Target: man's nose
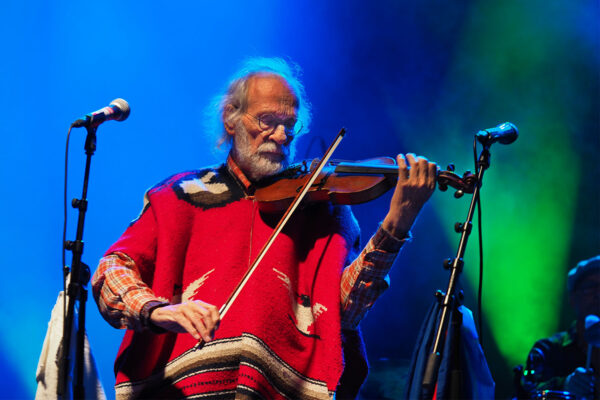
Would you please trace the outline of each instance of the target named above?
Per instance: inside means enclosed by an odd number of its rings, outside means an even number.
[[[288,141],[288,137],[285,131],[285,128],[283,124],[279,124],[279,125],[275,127],[275,128],[270,136],[270,139],[280,145],[286,144]]]

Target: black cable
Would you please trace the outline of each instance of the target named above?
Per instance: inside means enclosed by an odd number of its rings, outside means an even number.
[[[66,251],[65,244],[66,240],[67,220],[68,215],[67,212],[67,197],[68,157],[68,153],[70,137],[70,133],[73,127],[71,124],[68,131],[66,141],[65,157],[64,178],[63,206],[64,216],[63,228],[62,241],[62,261],[61,270],[63,274],[63,315],[66,315],[66,279],[67,275],[66,256]]]
[[[483,251],[482,228],[482,222],[481,199],[480,191],[478,191],[478,195],[476,201],[478,217],[478,228],[479,250],[479,272],[478,295],[478,304],[477,306],[478,322],[479,339],[480,345],[483,345],[482,314],[482,302],[483,280]],[[476,173],[478,172],[477,145],[477,140],[474,138],[473,145],[473,153]],[[477,186],[481,183],[477,182]],[[478,166],[482,168],[484,166]]]
[[[483,318],[482,309],[482,302],[483,280],[483,250],[482,227],[481,196],[478,196],[477,205],[478,216],[479,250],[480,257],[479,270],[479,276],[478,299],[478,310],[479,318],[478,322],[479,328],[479,338],[480,344],[483,344],[483,331],[482,322]]]

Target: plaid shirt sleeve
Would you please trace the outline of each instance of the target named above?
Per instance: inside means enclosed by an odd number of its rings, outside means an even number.
[[[148,316],[154,308],[170,304],[156,297],[154,293],[142,280],[135,262],[124,253],[116,252],[102,258],[97,269],[92,278],[91,282],[93,294],[101,314],[113,327],[121,329],[129,328],[130,329],[140,330],[153,327],[148,325]]]
[[[343,272],[341,282],[342,328],[347,329],[355,329],[379,296],[389,287],[389,280],[388,273],[400,249],[404,243],[410,240],[410,236],[399,240],[380,227],[376,233],[369,241],[361,253]]]

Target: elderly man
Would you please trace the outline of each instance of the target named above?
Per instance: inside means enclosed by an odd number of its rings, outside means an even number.
[[[273,230],[280,216],[261,212],[253,195],[257,183],[285,169],[292,156],[295,137],[307,130],[309,110],[294,69],[280,59],[252,59],[232,83],[220,103],[224,143],[230,145],[229,156],[223,165],[174,175],[147,191],[143,212],[107,252],[92,279],[93,292],[101,313],[113,327],[128,328],[115,363],[117,398],[149,397],[156,398],[284,398],[317,399],[348,396],[348,390],[338,384],[345,381],[355,394],[360,384],[347,375],[361,353],[356,331],[360,320],[387,286],[387,273],[419,212],[435,188],[437,165],[411,154],[398,156],[399,178],[387,215],[360,255],[357,223],[348,207],[321,203],[304,207],[293,216],[221,322],[218,308],[225,302]]]
[[[600,255],[590,259],[582,261],[569,271],[567,278],[567,286],[570,302],[575,312],[577,319],[567,331],[557,333],[551,337],[537,341],[528,355],[527,366],[528,373],[524,378],[525,384],[531,391],[556,390],[567,391],[572,394],[578,399],[597,399],[600,395],[597,383],[600,370],[600,322],[586,328],[586,316],[600,316]],[[588,354],[588,344],[594,345],[592,353]],[[590,362],[590,369],[583,368]]]

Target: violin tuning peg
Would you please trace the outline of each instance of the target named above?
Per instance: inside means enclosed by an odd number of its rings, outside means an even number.
[[[452,265],[454,261],[454,259],[452,258],[447,258],[446,260],[445,258],[443,265],[444,269],[449,270]]]
[[[456,198],[459,198],[463,196],[464,194],[465,193],[461,190],[457,190],[454,194],[455,199]]]
[[[454,172],[455,170],[455,166],[452,162],[450,165],[449,163],[446,169],[447,171]]]

